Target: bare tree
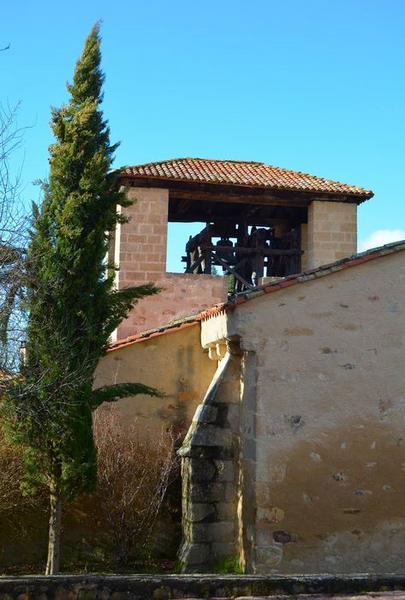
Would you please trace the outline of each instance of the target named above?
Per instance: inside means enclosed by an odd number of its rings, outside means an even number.
[[[169,484],[177,471],[178,461],[175,451],[175,440],[172,432],[162,431],[159,436],[140,435],[139,427],[122,425],[117,407],[109,406],[97,410],[93,417],[95,439],[98,453],[98,488],[97,493],[103,516],[113,542],[117,563],[124,566],[135,554],[139,555],[148,544]]]
[[[27,243],[28,229],[28,219],[21,203],[21,170],[15,167],[11,169],[11,161],[15,158],[22,144],[23,129],[15,125],[18,106],[13,108],[0,109],[0,373],[8,372],[16,370],[19,358],[19,348],[23,340],[25,320],[21,306],[21,294],[25,255],[24,249]]]

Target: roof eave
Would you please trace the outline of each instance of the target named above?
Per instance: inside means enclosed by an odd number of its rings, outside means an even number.
[[[161,177],[148,175],[135,175],[121,170],[117,172],[117,180],[121,185],[126,183],[127,185],[134,182],[149,185],[155,183],[162,187],[162,184],[166,184],[167,189],[179,185],[186,185],[198,187],[205,186],[212,186],[213,189],[219,187],[234,190],[247,191],[255,193],[264,193],[279,192],[292,193],[310,196],[325,196],[336,201],[346,201],[360,204],[372,198],[375,194],[370,190],[364,190],[364,192],[352,192],[348,191],[342,192],[336,192],[324,191],[313,189],[303,189],[291,187],[292,188],[277,186],[263,186],[243,184],[240,183],[236,184],[222,182],[190,180],[189,179]]]

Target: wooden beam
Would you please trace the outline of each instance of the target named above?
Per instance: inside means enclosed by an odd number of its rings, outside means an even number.
[[[170,199],[174,202],[186,199],[193,202],[209,201],[215,203],[233,203],[249,205],[254,205],[259,207],[264,205],[271,206],[305,207],[309,205],[309,200],[298,196],[289,198],[282,198],[268,193],[260,195],[254,195],[247,193],[242,194],[228,193],[216,193],[201,191],[174,190],[170,192]]]
[[[217,260],[226,270],[226,271],[230,273],[236,278],[246,287],[252,290],[256,287],[246,281],[236,270],[219,257],[215,255],[215,260]]]

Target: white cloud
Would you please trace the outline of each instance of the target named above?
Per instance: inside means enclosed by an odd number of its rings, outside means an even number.
[[[359,252],[365,251],[373,248],[398,241],[405,240],[405,230],[397,229],[382,229],[374,232],[369,236],[365,239],[359,242]]]

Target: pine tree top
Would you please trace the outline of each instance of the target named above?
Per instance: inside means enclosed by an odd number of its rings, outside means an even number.
[[[108,344],[111,333],[127,315],[135,300],[158,290],[151,284],[119,291],[114,288],[114,269],[105,261],[110,235],[118,220],[116,207],[126,200],[111,184],[109,175],[116,145],[110,145],[110,132],[101,110],[103,75],[101,70],[100,37],[99,26],[95,25],[86,40],[83,52],[76,66],[72,83],[67,86],[71,97],[66,105],[52,111],[51,125],[56,139],[50,147],[50,173],[41,207],[34,210],[33,232],[29,252],[27,284],[28,304],[27,361],[15,391],[15,398],[25,399],[14,403],[14,429],[16,437],[27,448],[26,461],[28,480],[32,482],[38,477],[49,486],[55,481],[66,498],[92,489],[96,476],[95,450],[92,434],[92,411],[100,402],[138,393],[154,393],[148,388],[134,384],[107,388],[95,394],[93,387],[95,369]]]

